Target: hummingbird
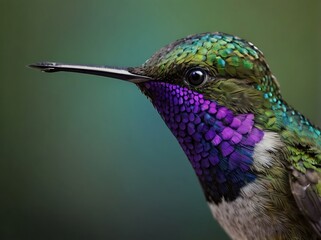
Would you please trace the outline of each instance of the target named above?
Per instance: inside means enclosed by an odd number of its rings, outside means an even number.
[[[45,72],[56,72],[60,71],[90,74],[119,79],[136,84],[143,94],[149,99],[180,144],[197,176],[212,214],[217,221],[233,240],[294,240],[302,240],[321,239],[321,133],[319,128],[314,125],[304,116],[289,105],[282,97],[278,81],[271,71],[261,51],[250,42],[236,36],[220,32],[191,35],[169,44],[161,49],[139,67],[118,68],[103,66],[74,65],[49,62],[43,62],[29,65]]]

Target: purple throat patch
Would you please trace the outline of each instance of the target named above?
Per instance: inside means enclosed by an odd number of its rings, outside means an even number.
[[[256,176],[251,170],[253,163],[253,153],[255,144],[261,141],[264,135],[263,131],[254,126],[254,114],[241,114],[237,115],[227,108],[219,105],[213,100],[204,99],[203,95],[184,87],[162,82],[148,82],[143,84],[146,92],[152,100],[153,104],[178,141],[187,156],[199,179],[205,194],[208,201],[218,203],[224,198],[227,201],[233,201],[239,194],[240,189],[247,184],[255,180]]]

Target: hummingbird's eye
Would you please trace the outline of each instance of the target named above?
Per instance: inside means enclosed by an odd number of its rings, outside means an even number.
[[[207,78],[207,73],[203,70],[199,68],[192,68],[187,71],[185,77],[185,81],[189,84],[193,86],[199,86],[206,82]]]

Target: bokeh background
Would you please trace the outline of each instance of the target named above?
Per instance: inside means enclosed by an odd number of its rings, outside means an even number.
[[[24,1],[0,0],[0,105],[1,109],[0,124],[0,239],[130,239],[176,240],[181,239],[229,239],[212,218],[195,175],[178,144],[149,102],[134,86],[120,81],[99,77],[64,73],[46,74],[26,68],[27,64],[45,60],[72,63],[130,66],[140,65],[159,48],[172,41],[190,34],[208,31],[222,31],[238,35],[255,43],[264,53],[274,73],[278,78],[286,100],[316,123],[321,124],[320,106],[321,72],[321,2],[317,0],[303,1],[271,1],[239,0],[219,1],[215,0],[183,1],[164,0],[158,1],[104,0],[100,1],[34,0]]]

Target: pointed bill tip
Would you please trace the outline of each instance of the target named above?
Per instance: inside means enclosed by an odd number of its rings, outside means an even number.
[[[38,62],[40,63],[36,63],[27,65],[27,67],[28,67],[40,70],[44,72],[54,72],[58,70],[55,68],[57,65],[57,63],[53,62]]]

